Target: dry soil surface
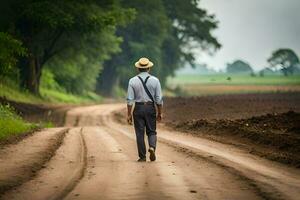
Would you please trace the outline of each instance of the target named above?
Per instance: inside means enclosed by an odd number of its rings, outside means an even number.
[[[124,104],[105,104],[104,105],[81,107],[75,108],[68,111],[65,126],[70,129],[65,135],[60,146],[50,160],[28,180],[19,186],[2,193],[1,199],[42,199],[130,199],[238,199],[299,199],[300,193],[300,173],[299,169],[260,158],[232,145],[228,145],[182,133],[170,131],[162,126],[158,128],[158,136],[157,161],[153,162],[148,161],[143,163],[136,162],[137,154],[134,131],[131,126],[121,124],[115,121],[112,113],[124,109]],[[19,170],[14,165],[22,165],[23,161],[12,156],[7,157],[0,152],[1,159],[0,170],[5,163],[16,163],[5,170],[18,174]],[[37,146],[42,140],[47,144],[51,144],[41,137],[37,137],[32,141],[31,146]],[[7,182],[13,175],[8,176],[4,173],[0,173],[1,182]],[[6,146],[6,152],[19,148],[20,142],[14,146]],[[44,135],[48,135],[59,130],[45,130]],[[23,158],[27,160],[36,161],[35,156]],[[24,152],[20,151],[18,154],[21,158]],[[27,141],[37,134],[26,138]]]

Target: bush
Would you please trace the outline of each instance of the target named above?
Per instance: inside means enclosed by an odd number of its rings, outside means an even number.
[[[1,105],[0,103],[0,140],[8,137],[14,135],[25,133],[33,129],[37,128],[37,125],[25,122],[15,111],[13,108],[8,105]]]

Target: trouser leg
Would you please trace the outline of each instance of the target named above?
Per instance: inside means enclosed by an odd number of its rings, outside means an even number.
[[[156,149],[157,138],[156,125],[156,116],[155,107],[151,108],[150,106],[150,108],[146,110],[145,117],[146,133],[148,137],[149,148],[150,147],[154,147],[152,148]]]
[[[136,136],[137,146],[138,150],[138,154],[140,158],[146,158],[146,148],[144,139],[145,131],[145,121],[142,116],[138,115],[134,115],[134,124]]]

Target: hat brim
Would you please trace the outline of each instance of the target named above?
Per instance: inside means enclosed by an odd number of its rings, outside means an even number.
[[[153,65],[153,64],[150,60],[149,63],[146,65],[140,65],[140,63],[138,62],[135,63],[135,67],[138,68],[143,68],[143,69],[147,68],[151,68]]]

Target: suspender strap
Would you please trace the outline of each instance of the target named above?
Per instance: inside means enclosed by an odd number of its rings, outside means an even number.
[[[152,95],[146,85],[147,82],[150,77],[151,76],[146,77],[145,81],[143,81],[143,80],[139,75],[138,77],[142,83],[145,91],[150,99],[151,99],[153,103],[154,101],[154,99]]]

